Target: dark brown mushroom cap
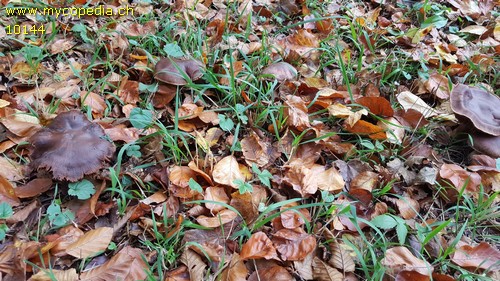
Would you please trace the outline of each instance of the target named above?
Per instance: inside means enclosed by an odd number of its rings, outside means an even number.
[[[472,136],[473,146],[476,150],[489,156],[493,158],[500,158],[500,136],[493,136],[485,134],[474,134],[470,136]]]
[[[105,135],[104,130],[97,124],[90,122],[85,115],[78,111],[74,110],[59,114],[48,126],[42,129],[32,136],[29,141],[32,144],[30,168],[35,169],[44,169],[52,171],[54,179],[73,181],[77,181],[85,176],[83,175],[94,173],[101,169],[106,161],[113,155],[115,148],[113,144],[103,138]]]
[[[461,84],[456,86],[455,86],[450,95],[451,109],[452,107],[453,112],[470,120],[477,129],[489,135],[500,136],[500,98],[481,89]]]
[[[186,80],[186,77],[193,81],[200,79],[203,75],[203,70],[205,69],[205,65],[201,62],[197,60],[193,59],[185,59],[185,60],[173,58],[163,58],[155,65],[155,72],[154,76],[157,80],[167,84],[177,85],[181,86],[187,84],[189,80]]]

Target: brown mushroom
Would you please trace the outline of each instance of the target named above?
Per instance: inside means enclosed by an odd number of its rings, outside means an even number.
[[[298,73],[296,69],[290,64],[286,62],[279,62],[271,64],[262,70],[261,74],[266,75],[272,75],[277,81],[282,82],[286,80],[293,80],[297,78]]]
[[[154,77],[159,81],[167,84],[176,85],[180,86],[188,84],[189,81],[196,81],[202,77],[205,66],[202,62],[194,59],[187,59],[167,58],[163,58],[155,65],[155,72]]]
[[[450,95],[451,108],[455,114],[469,119],[478,130],[487,134],[495,136],[500,136],[500,98],[481,89],[461,84],[456,86],[455,86]]]
[[[500,157],[500,98],[481,89],[461,84],[454,87],[450,95],[450,101],[452,110],[462,122],[462,127],[465,128],[466,132],[471,135],[473,141],[472,146],[478,151],[495,158]]]
[[[104,139],[105,134],[102,128],[97,124],[91,122],[79,111],[73,110],[59,114],[47,127],[42,129],[32,136],[29,140],[32,145],[30,169],[44,169],[52,172],[54,179],[73,181],[77,181],[86,175],[94,173],[101,169],[106,161],[113,155],[115,148],[112,143]]]
[[[472,136],[473,146],[476,150],[489,156],[495,158],[500,158],[500,136],[493,136],[482,133],[478,133],[470,135]]]

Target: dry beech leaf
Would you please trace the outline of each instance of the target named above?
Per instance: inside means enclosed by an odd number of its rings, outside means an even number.
[[[369,138],[377,140],[383,140],[387,138],[386,133],[385,133],[383,128],[363,120],[360,120],[353,125],[355,126],[351,126],[347,123],[344,123],[344,128],[349,132],[354,134],[363,135],[368,135]]]
[[[314,257],[313,264],[313,268],[314,280],[325,281],[335,281],[344,280],[344,275],[336,269],[324,262],[319,258],[318,257]]]
[[[189,187],[189,180],[192,179],[196,179],[196,172],[191,169],[191,168],[183,166],[176,166],[171,169],[169,176],[169,180],[173,183],[172,184],[182,187]]]
[[[267,268],[263,269],[259,269],[255,271],[249,276],[248,281],[286,281],[295,280],[293,276],[287,271],[287,269],[281,266],[277,265]]]
[[[408,91],[403,91],[405,92],[402,92],[397,95],[397,99],[398,101],[405,110],[413,109],[419,112],[426,118],[432,117],[438,115],[439,113],[431,107],[420,98],[412,93]]]
[[[225,203],[229,203],[229,198],[226,193],[224,188],[220,187],[207,187],[205,190],[204,195],[204,199],[208,201],[213,201]],[[205,203],[205,207],[209,209],[212,213],[216,213],[226,208],[226,207],[220,204],[214,203],[207,203],[209,202]]]
[[[298,228],[293,230],[287,229],[282,229],[276,232],[273,236],[272,240],[275,247],[280,254],[283,260],[287,261],[288,260],[294,261],[297,260],[302,260],[311,252],[316,248],[316,241],[315,237],[306,233],[302,229]]]
[[[261,232],[255,232],[250,238],[242,247],[240,254],[240,258],[243,260],[252,259],[258,259],[263,258],[268,260],[270,259],[274,259],[278,260],[277,252],[272,242],[265,233]]]
[[[317,181],[318,189],[331,192],[335,192],[336,193],[342,191],[345,185],[344,179],[343,179],[342,175],[338,172],[336,168],[332,167],[328,169],[320,172],[317,176]]]
[[[250,167],[254,162],[258,167],[262,167],[270,163],[271,155],[269,152],[272,147],[270,143],[266,142],[261,139],[253,132],[251,135],[241,140],[241,146],[243,154],[246,162]]]
[[[4,177],[6,180],[11,181],[18,181],[24,178],[23,170],[23,166],[12,160],[7,157],[0,157],[0,176]]]
[[[207,266],[205,263],[198,254],[194,251],[188,248],[186,248],[183,253],[180,259],[180,262],[187,266],[189,272],[190,278],[190,280],[205,280],[204,275],[205,277],[205,269]]]
[[[282,212],[280,216],[281,220],[281,222],[284,228],[293,229],[302,226],[305,222],[306,219],[309,223],[311,221],[311,217],[309,211],[306,209],[290,209],[293,207],[299,205],[295,202],[283,206],[280,208]]]
[[[431,280],[429,275],[424,275],[418,272],[414,271],[403,270],[396,275],[395,281],[429,281]],[[437,279],[432,279],[435,280]]]
[[[355,102],[363,106],[367,107],[372,114],[379,115],[387,117],[391,117],[394,115],[394,111],[391,106],[390,102],[386,99],[382,97],[362,97],[357,99],[356,98]]]
[[[348,246],[344,244],[334,243],[331,246],[332,256],[329,261],[328,263],[344,272],[354,272],[355,268],[355,264],[352,255],[351,257],[352,250],[350,250]]]
[[[300,97],[296,96],[288,95],[285,102],[284,101],[285,107],[285,114],[287,117],[287,124],[292,127],[296,128],[297,130],[302,131],[310,127],[310,123],[308,114],[308,110],[306,104]]]
[[[82,104],[91,108],[93,113],[97,116],[102,116],[107,107],[106,102],[105,102],[103,97],[93,92],[83,92],[80,94]]]
[[[434,94],[437,98],[442,99],[448,99],[450,95],[450,90],[448,82],[448,78],[438,73],[434,73],[430,75],[428,80],[424,83],[425,88],[432,94]]]
[[[302,278],[306,280],[313,280],[314,276],[313,261],[316,256],[316,251],[313,251],[307,255],[303,260],[299,261],[294,261],[293,263],[295,270],[300,276]]]
[[[480,175],[474,172],[469,172],[459,166],[455,164],[443,164],[440,169],[439,174],[442,178],[447,180],[451,182],[456,189],[460,191],[465,186],[466,191],[473,192],[478,192],[478,187],[481,183],[481,179]]]
[[[184,265],[182,265],[174,269],[167,271],[165,275],[166,275],[165,280],[163,281],[189,281],[191,280],[189,275],[188,268]]]
[[[220,184],[231,186],[234,188],[238,188],[238,185],[233,181],[240,180],[244,181],[245,179],[244,175],[240,171],[238,162],[234,156],[227,156],[222,159],[216,164],[213,169],[212,176],[214,181]]]
[[[101,251],[106,250],[108,246],[111,241],[113,234],[113,228],[109,227],[101,227],[89,231],[79,238],[76,242],[69,245],[66,249],[66,253],[77,258],[81,259],[90,257]]]
[[[16,187],[15,190],[15,194],[20,198],[28,198],[37,196],[43,193],[48,190],[52,187],[53,181],[49,178],[36,178],[24,185]]]
[[[108,261],[104,264],[98,267],[85,272],[81,273],[79,281],[108,281],[112,280],[131,281],[142,280],[146,279],[149,266],[143,259],[143,254],[142,250],[128,246],[127,246],[122,249]]]
[[[472,247],[468,245],[464,245],[458,248],[452,256],[451,260],[458,265],[467,268],[479,268],[487,270],[498,270],[500,262],[500,251],[486,242],[481,242],[478,246]]]
[[[428,275],[432,274],[433,268],[429,263],[416,257],[405,247],[400,246],[398,247],[391,248],[386,251],[385,256],[381,261],[381,264],[386,267],[389,273],[395,275],[400,272],[404,270],[415,271],[419,273],[424,275]]]
[[[396,199],[396,204],[401,215],[404,219],[411,219],[415,218],[420,210],[420,206],[417,200],[414,199],[409,197],[403,197],[400,199]]]
[[[5,202],[12,206],[16,206],[20,204],[20,200],[19,199],[16,195],[15,190],[11,183],[2,176],[0,174],[0,202]]]
[[[378,178],[378,174],[370,171],[366,171],[359,173],[351,182],[351,189],[363,189],[367,190],[371,192],[377,185],[379,181]]]
[[[196,220],[201,225],[207,227],[213,228],[218,227],[233,220],[237,217],[237,215],[234,211],[227,209],[225,209],[216,214],[214,217],[209,217],[202,215],[198,216]]]
[[[237,253],[233,253],[231,260],[226,268],[222,273],[222,280],[231,281],[245,281],[247,280],[248,270],[245,265],[243,261]]]
[[[423,127],[429,123],[425,118],[420,112],[413,109],[409,109],[407,110],[400,110],[395,113],[395,117],[399,122],[401,124],[404,126],[408,126],[413,129],[419,129]]]
[[[59,281],[70,281],[79,280],[78,273],[77,275],[76,269],[72,268],[71,269],[65,270],[58,270],[54,269],[50,270],[50,276],[48,272],[44,271],[40,271],[36,274],[32,276],[31,277],[28,281],[50,281],[54,280],[53,277],[54,277]]]
[[[377,125],[384,129],[386,132],[387,137],[387,141],[397,144],[401,144],[405,135],[405,129],[400,122],[396,118],[392,117],[388,117],[383,120],[378,120]]]
[[[116,127],[105,129],[105,133],[109,136],[111,140],[116,141],[123,141],[127,143],[130,143],[134,142],[139,139],[139,130],[135,128],[129,128],[122,126],[116,126]]]

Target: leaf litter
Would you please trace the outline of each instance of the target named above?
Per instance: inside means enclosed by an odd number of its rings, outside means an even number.
[[[53,37],[21,36],[0,28],[0,151],[0,201],[13,208],[13,213],[0,213],[0,280],[108,280],[346,280],[370,280],[374,275],[390,280],[458,280],[462,274],[477,274],[494,279],[500,275],[498,197],[500,182],[497,124],[499,117],[493,104],[498,101],[499,20],[494,1],[355,1],[346,6],[336,1],[222,1],[141,1],[132,4],[135,14],[111,18],[92,16],[63,18],[22,16],[1,18],[3,26],[44,26]],[[125,7],[125,2],[113,1],[105,5],[114,10]],[[1,1],[7,8],[20,7],[18,1]],[[472,106],[472,115],[456,105]],[[88,1],[74,1],[79,7]]]

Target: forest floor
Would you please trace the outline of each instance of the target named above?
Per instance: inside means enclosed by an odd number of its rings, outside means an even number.
[[[497,1],[454,0],[444,1],[245,0],[101,1],[1,1],[0,23],[0,280],[95,280],[227,280],[232,281],[249,280],[408,280],[500,280],[500,117],[500,14]]]

